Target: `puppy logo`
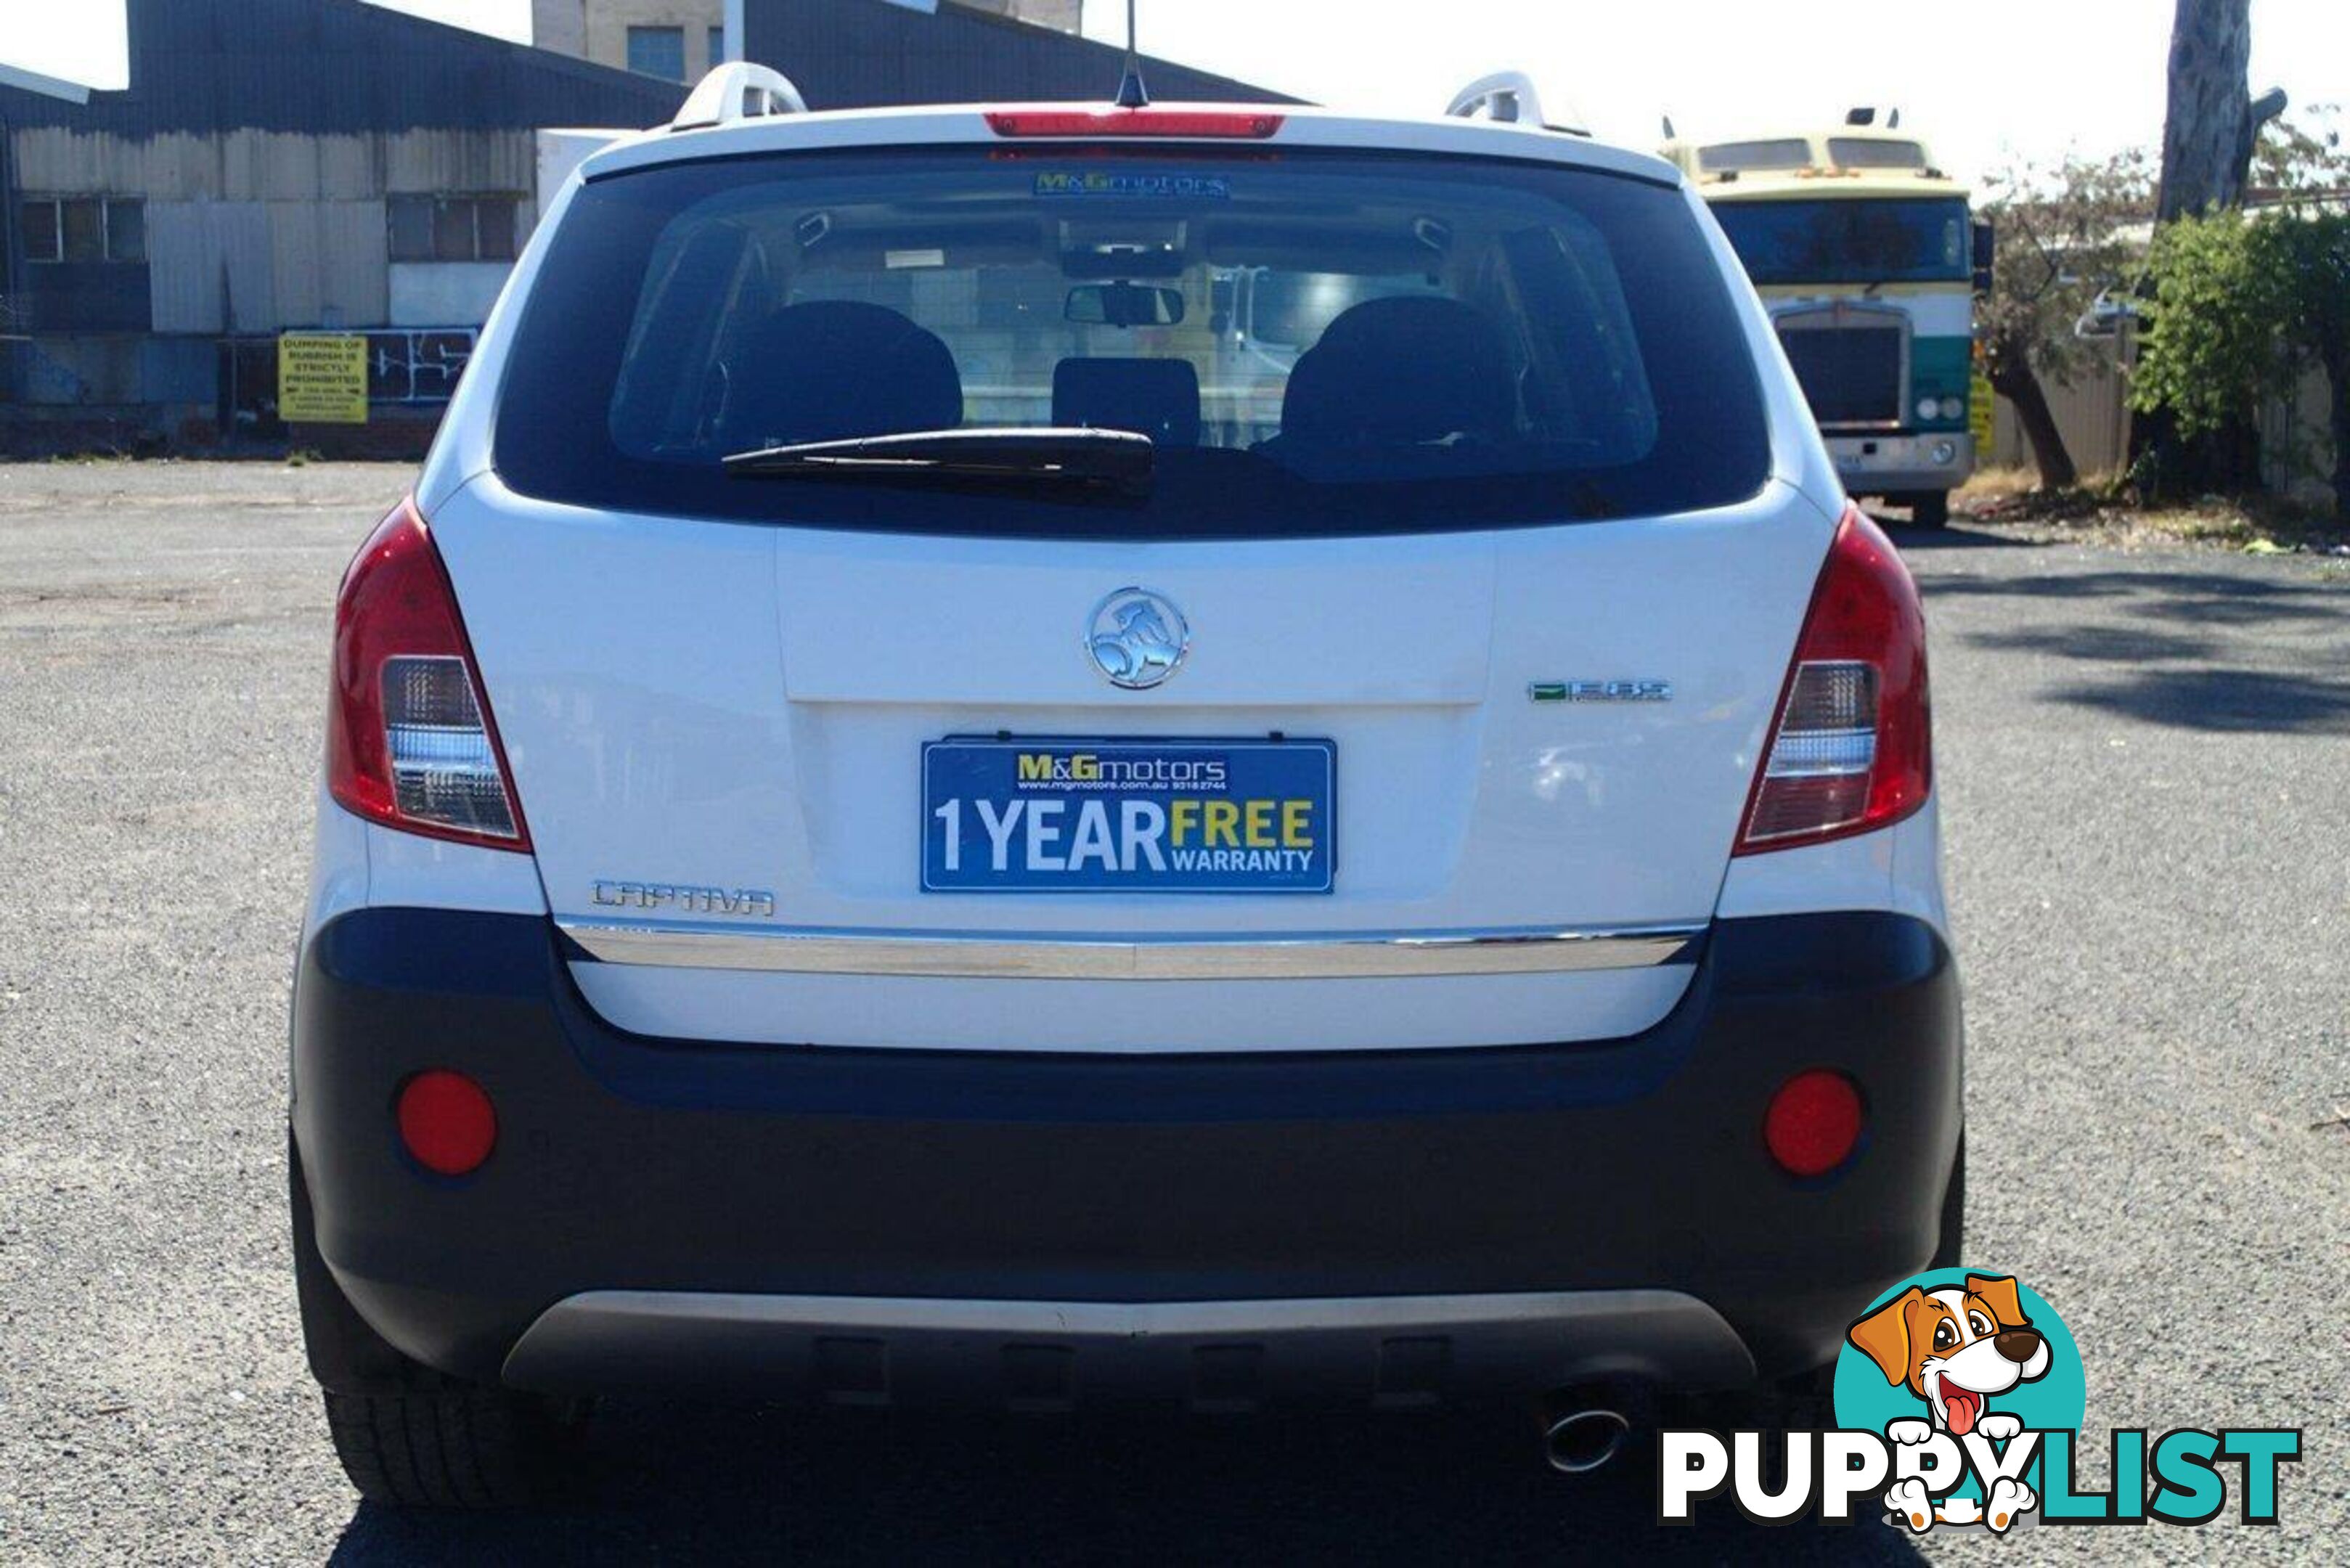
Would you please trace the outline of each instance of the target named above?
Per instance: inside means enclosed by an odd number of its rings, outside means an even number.
[[[1873,1363],[1889,1387],[1905,1389],[1924,1406],[1925,1417],[1899,1417],[1885,1423],[1883,1431],[1895,1444],[1915,1448],[1942,1438],[2008,1442],[2025,1431],[2027,1423],[2015,1413],[1991,1409],[1991,1402],[2046,1376],[2052,1361],[2048,1339],[2030,1320],[2014,1278],[1966,1274],[1960,1282],[1940,1288],[1913,1284],[1851,1324],[1848,1342]],[[1986,1524],[1999,1533],[2038,1505],[2037,1494],[2019,1479],[2001,1476],[1982,1498],[1937,1498],[1921,1479],[1912,1475],[1897,1481],[1883,1496],[1888,1516],[1920,1533],[1933,1524]]]
[[[1659,1430],[1656,1449],[1659,1523],[1691,1523],[1699,1504],[1718,1497],[1756,1523],[1784,1523],[1814,1511],[1824,1523],[1877,1518],[1919,1535],[1937,1527],[1970,1528],[2002,1536],[2020,1524],[2208,1525],[2226,1512],[2230,1489],[2220,1466],[2242,1465],[2236,1512],[2246,1524],[2277,1522],[2280,1468],[2301,1460],[2303,1433],[2296,1428],[2223,1428],[2209,1420],[2163,1432],[2131,1427],[2111,1431],[2108,1490],[2085,1486],[2077,1468],[2088,1391],[2079,1346],[2054,1305],[2013,1276],[1957,1269],[1926,1272],[1882,1289],[1850,1324],[1833,1372],[1833,1429]]]

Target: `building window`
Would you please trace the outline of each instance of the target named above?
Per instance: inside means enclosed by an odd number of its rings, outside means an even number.
[[[715,68],[725,62],[724,30],[723,26],[712,26],[708,29],[707,59],[710,68]]]
[[[108,260],[121,263],[138,263],[146,260],[144,245],[143,201],[132,199],[114,199],[105,202],[106,245]]]
[[[394,195],[387,200],[390,259],[394,262],[432,262],[512,261],[517,254],[517,208],[519,198],[510,193],[468,196]]]
[[[90,197],[57,197],[24,201],[18,209],[25,253],[27,263],[138,263],[145,261],[142,201]]]
[[[627,29],[628,69],[681,83],[685,79],[684,28],[678,26],[631,26]]]
[[[19,225],[27,263],[52,263],[62,259],[58,233],[57,203],[50,201],[26,201],[20,205]]]

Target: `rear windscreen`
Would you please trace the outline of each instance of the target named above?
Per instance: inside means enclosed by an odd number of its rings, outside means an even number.
[[[1227,537],[1444,528],[1694,510],[1750,497],[1768,472],[1767,435],[1757,381],[1725,282],[1679,192],[1631,178],[1531,164],[1366,154],[1158,152],[1023,148],[773,155],[655,167],[590,182],[571,203],[530,295],[498,400],[494,460],[504,480],[522,493],[598,508],[933,532]],[[1045,485],[1031,493],[803,477],[728,477],[725,456],[795,443],[951,429],[1085,427],[1140,431],[1155,444],[1149,488],[1109,504]]]

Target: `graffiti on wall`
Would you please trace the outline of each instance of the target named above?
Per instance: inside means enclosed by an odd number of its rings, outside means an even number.
[[[478,333],[474,327],[370,330],[361,335],[367,339],[368,396],[370,402],[417,404],[446,402],[452,396],[473,350]]]

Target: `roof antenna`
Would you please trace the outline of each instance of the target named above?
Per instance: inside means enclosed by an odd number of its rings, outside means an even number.
[[[1149,101],[1142,76],[1136,39],[1136,0],[1127,0],[1128,37],[1123,73],[1115,100],[1118,108],[1132,109],[1147,106]]]

